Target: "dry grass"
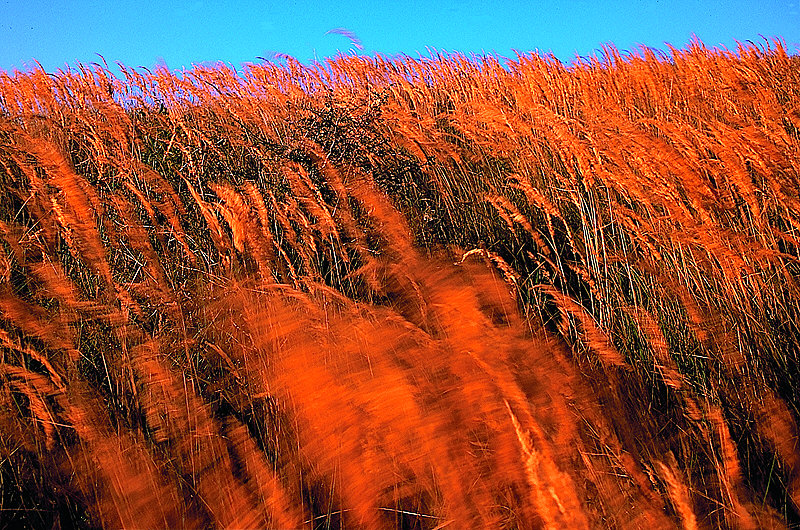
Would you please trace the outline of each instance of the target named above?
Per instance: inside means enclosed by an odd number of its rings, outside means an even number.
[[[87,527],[374,528],[795,527],[800,525],[800,454],[797,423],[800,352],[800,63],[776,42],[723,53],[698,44],[661,56],[647,50],[624,57],[610,47],[602,57],[569,67],[547,57],[521,56],[507,63],[452,55],[424,59],[344,56],[315,66],[258,64],[237,72],[223,65],[182,72],[124,70],[121,81],[97,65],[49,75],[39,71],[0,76],[0,519],[2,528]]]

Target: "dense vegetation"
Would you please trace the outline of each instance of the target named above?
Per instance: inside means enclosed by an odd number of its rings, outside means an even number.
[[[426,59],[343,56],[319,65],[264,62],[237,71],[223,64],[178,73],[125,68],[117,78],[100,64],[47,74],[42,69],[0,77],[0,528],[128,527],[341,528],[787,527],[800,525],[800,393],[800,62],[778,42],[729,51],[709,50],[697,41],[684,50],[621,54],[614,49],[568,67],[550,57],[523,55],[509,61],[441,54]]]

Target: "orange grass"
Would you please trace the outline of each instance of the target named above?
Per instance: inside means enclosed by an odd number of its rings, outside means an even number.
[[[256,63],[238,72],[226,66],[146,72],[121,66],[122,79],[97,65],[48,74],[40,70],[0,75],[0,527],[361,528],[776,528],[800,526],[800,450],[798,440],[800,341],[800,63],[777,41],[719,52],[694,41],[687,49],[623,55],[613,48],[568,68],[551,57],[521,55],[511,61],[440,54],[429,58],[341,56],[319,65]]]

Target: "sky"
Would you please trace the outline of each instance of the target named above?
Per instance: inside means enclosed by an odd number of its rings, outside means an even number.
[[[621,0],[451,1],[368,1],[340,0],[333,2],[250,0],[237,1],[25,0],[0,0],[0,71],[27,70],[36,66],[35,59],[49,72],[79,63],[100,62],[99,53],[112,65],[117,61],[132,67],[166,64],[170,69],[190,68],[192,64],[220,61],[237,66],[277,53],[290,55],[305,63],[343,53],[428,55],[428,47],[442,51],[498,55],[514,58],[514,50],[551,53],[565,63],[600,51],[601,44],[612,43],[620,50],[634,50],[639,44],[666,50],[665,42],[679,48],[687,46],[694,34],[708,47],[735,47],[735,42],[781,37],[792,54],[800,52],[800,0]],[[359,38],[364,49],[357,50],[346,36],[327,31],[344,27]]]

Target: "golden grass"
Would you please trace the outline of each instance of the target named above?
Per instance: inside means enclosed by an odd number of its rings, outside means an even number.
[[[793,527],[800,524],[800,451],[797,444],[800,373],[800,191],[800,67],[779,42],[724,52],[695,43],[686,49],[625,55],[606,47],[604,55],[567,68],[553,58],[523,55],[502,65],[495,59],[440,54],[427,59],[343,56],[319,65],[249,65],[239,73],[223,65],[176,73],[122,68],[123,80],[96,65],[48,75],[37,69],[0,78],[0,527],[459,528]]]

